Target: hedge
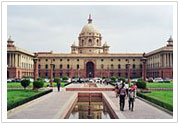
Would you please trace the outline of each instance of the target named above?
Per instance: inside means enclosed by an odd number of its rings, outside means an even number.
[[[151,102],[164,108],[172,112],[173,112],[173,106],[169,104],[164,102],[157,99],[152,98],[152,97],[147,96],[139,92],[137,92],[137,96],[138,96],[147,100]]]
[[[11,105],[7,105],[7,110],[9,110],[19,106],[33,100],[44,95],[49,93],[53,91],[54,90],[50,89],[48,90],[47,90],[43,92],[30,97],[17,102]]]

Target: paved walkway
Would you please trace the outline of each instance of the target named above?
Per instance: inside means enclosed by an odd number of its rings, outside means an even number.
[[[57,88],[53,88],[53,92],[39,98],[23,105],[9,111],[8,112],[8,119],[58,119],[66,109],[67,112],[67,109],[68,105],[78,92],[69,91],[65,91],[65,89],[66,88],[61,88],[61,92],[57,92]],[[126,103],[125,109],[121,114],[127,119],[172,119],[172,116],[163,111],[160,110],[138,99],[136,99],[135,104],[135,110],[132,112],[128,110],[127,101],[126,99]],[[107,95],[112,102],[111,103],[115,105],[112,105],[117,107],[115,108],[119,108],[119,98],[115,98],[115,92],[113,91],[105,91],[104,93]],[[66,86],[69,88],[75,87],[79,88],[84,86],[84,84],[73,84]],[[97,84],[98,87],[106,87],[112,88],[112,86],[110,85]]]

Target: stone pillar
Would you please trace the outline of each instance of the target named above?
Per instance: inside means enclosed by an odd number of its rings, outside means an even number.
[[[52,88],[53,86],[53,64],[51,62],[50,67],[50,81]]]
[[[38,61],[37,60],[39,59],[35,58],[33,59],[34,63],[34,81],[36,81],[38,76]]]
[[[143,65],[142,72],[142,77],[145,82],[146,80],[146,58],[142,58]]]
[[[13,66],[12,65],[11,53],[9,53],[9,67]]]
[[[164,53],[163,55],[164,67],[166,67],[166,54]]]
[[[128,85],[130,82],[130,64],[127,64],[128,70]]]
[[[17,67],[17,54],[15,52],[15,67]]]
[[[12,52],[11,56],[12,58],[12,62],[11,67],[14,67],[14,54]]]

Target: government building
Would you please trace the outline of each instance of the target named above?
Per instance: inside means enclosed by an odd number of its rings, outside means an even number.
[[[42,52],[34,53],[24,50],[20,48],[15,45],[13,40],[10,36],[7,42],[7,74],[8,78],[12,78],[33,77],[34,70],[38,72],[37,75],[43,78],[50,78],[51,73],[55,77],[60,77],[67,76],[71,78],[76,77],[86,78],[87,77],[91,78],[94,77],[110,77],[115,76],[124,77],[128,78],[128,73],[130,74],[130,78],[153,77],[169,78],[173,78],[173,40],[171,36],[167,41],[166,45],[158,49],[154,50],[148,53],[126,53],[128,54],[120,53],[110,53],[109,49],[110,47],[107,42],[103,42],[102,36],[100,32],[95,28],[92,22],[91,16],[88,17],[88,22],[82,29],[78,37],[78,44],[73,43],[71,46],[71,53],[53,53],[52,51],[48,52]],[[38,68],[33,68],[36,66]]]

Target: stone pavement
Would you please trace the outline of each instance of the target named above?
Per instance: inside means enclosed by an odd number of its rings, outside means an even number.
[[[66,106],[67,107],[70,107],[70,104],[73,98],[75,98],[77,94],[77,90],[76,92],[70,91],[65,91],[65,88],[61,88],[61,92],[57,92],[57,87],[53,88],[53,92],[43,96],[39,98],[25,104],[9,111],[8,112],[8,119],[56,119],[60,118],[65,110],[67,110]],[[119,114],[124,116],[123,117],[123,118],[130,119],[172,119],[173,117],[165,112],[160,110],[153,106],[149,105],[149,104],[138,99],[136,99],[135,102],[135,108],[133,112],[129,111],[128,108],[128,102],[126,99],[126,104],[125,109],[124,111]],[[119,98],[115,98],[115,92],[113,91],[104,91],[105,95],[112,101],[111,104],[117,108],[119,108]],[[79,88],[84,86],[84,84],[71,84],[66,87],[70,88],[74,87]],[[97,84],[98,87],[102,87],[111,88],[113,87],[110,85]]]
[[[134,111],[129,111],[128,104],[128,98],[127,98],[125,103],[125,107],[123,112],[122,110],[121,112],[126,119],[173,119],[173,116],[153,106],[141,100],[136,98],[135,100]],[[111,100],[116,107],[120,108],[119,105],[119,98],[116,98],[115,96],[115,92],[106,92],[108,91],[104,92]]]

